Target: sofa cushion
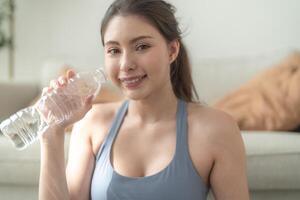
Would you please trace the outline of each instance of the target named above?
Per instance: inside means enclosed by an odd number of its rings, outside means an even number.
[[[18,82],[7,83],[1,82],[0,85],[0,92],[1,96],[0,101],[0,121],[1,121],[8,117],[12,114],[21,109],[27,107],[32,100],[39,92],[38,86],[36,84],[30,83],[16,83]]]
[[[202,58],[198,63],[192,63],[192,73],[196,88],[201,100],[201,101],[205,102],[210,105],[230,92],[236,89],[243,84],[248,80],[252,79],[258,72],[271,67],[274,64],[279,62],[288,55],[291,51],[282,50],[278,51],[270,52],[258,55],[249,55],[233,57],[215,58]]]
[[[299,171],[300,161],[300,133],[279,132],[257,131],[242,131],[242,133],[247,153],[247,157],[248,179],[251,190],[263,190],[276,189],[280,190],[289,189],[300,189],[300,175]]]
[[[300,104],[300,53],[294,52],[281,62],[278,64],[274,65],[269,69],[263,71],[255,76],[255,77],[233,92],[229,93],[219,100],[214,106],[215,107],[229,113],[237,122],[240,128],[244,130],[274,130],[278,131],[291,130],[295,129],[300,123],[300,110],[298,109]]]
[[[4,136],[0,136],[0,185],[15,185],[32,186],[36,186],[38,185],[40,165],[40,144],[38,140],[25,149],[21,151],[15,149],[10,141]],[[66,136],[65,154],[67,154],[68,145],[69,139],[69,135]]]
[[[291,189],[300,189],[300,173],[298,173],[300,164],[300,133],[276,132],[254,131],[242,131],[242,135],[245,144],[247,156],[247,171],[250,190],[269,190],[276,189],[280,190]],[[33,144],[23,151],[16,151],[7,139],[2,136],[0,139],[0,186],[15,185],[34,186],[38,185],[40,161],[40,152],[39,141]],[[69,135],[67,135],[66,139],[65,154],[67,151],[69,139]]]

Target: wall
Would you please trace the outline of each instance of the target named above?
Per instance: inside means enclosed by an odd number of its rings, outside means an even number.
[[[177,7],[178,11],[177,15],[184,31],[184,39],[191,55],[192,63],[199,63],[202,59],[232,57],[250,55],[258,55],[262,53],[271,52],[283,49],[300,48],[300,27],[297,23],[300,19],[300,1],[295,0],[189,0],[171,0]],[[111,1],[89,0],[90,1],[78,0],[16,0],[16,80],[34,82],[40,79],[42,66],[49,60],[57,59],[64,60],[81,68],[92,68],[102,65],[103,59],[99,31],[99,25],[105,10]],[[1,65],[1,69],[5,74],[5,66]],[[5,75],[1,74],[0,79],[4,79]]]

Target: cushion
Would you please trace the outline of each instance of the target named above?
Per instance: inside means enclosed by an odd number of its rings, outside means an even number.
[[[295,190],[300,189],[300,173],[298,173],[300,164],[300,134],[298,133],[267,131],[242,131],[242,136],[245,144],[247,156],[247,170],[249,186],[251,190],[289,190],[293,189]]]
[[[256,75],[253,79],[249,81],[236,90],[226,95],[214,104],[213,106],[226,112],[233,116],[242,130],[294,130],[300,123],[300,111],[299,107],[300,103],[300,52],[293,52],[285,59],[280,63],[269,68]]]
[[[38,186],[40,163],[40,144],[38,140],[32,144],[25,149],[21,151],[15,149],[10,140],[5,137],[0,135],[0,185],[3,186],[15,185],[32,186]],[[67,155],[69,144],[70,137],[68,133],[65,139],[65,155],[66,155],[65,159],[67,160]]]
[[[285,58],[290,54],[291,50],[283,49],[281,50],[276,50],[264,52],[258,54],[238,55],[230,57],[223,57],[213,58],[215,57],[207,58],[199,58],[199,61],[192,63],[192,74],[195,85],[201,101],[205,103],[210,105],[223,97],[228,94],[228,92],[236,89],[245,83],[245,80],[249,80],[256,76],[261,71],[271,67]]]
[[[0,92],[1,96],[0,101],[0,122],[19,110],[23,108],[27,107],[31,100],[37,95],[38,95],[39,91],[38,87],[34,84],[21,82],[11,82],[13,83],[5,82],[1,82],[0,85]]]

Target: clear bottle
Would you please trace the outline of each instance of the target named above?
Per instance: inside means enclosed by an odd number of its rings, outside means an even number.
[[[85,100],[89,95],[96,94],[100,91],[101,85],[107,80],[102,69],[98,69],[94,72],[82,72],[78,73],[73,77],[71,78],[65,88],[60,91],[54,90],[41,96],[35,105],[23,109],[14,114],[0,124],[0,128],[3,134],[11,140],[14,145],[18,150],[22,150],[38,139],[40,134],[42,134],[47,127],[52,124],[58,124],[69,118],[78,109],[83,106]]]

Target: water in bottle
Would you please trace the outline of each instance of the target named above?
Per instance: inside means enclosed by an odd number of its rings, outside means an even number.
[[[0,124],[0,128],[3,134],[11,140],[16,148],[20,150],[24,149],[38,139],[39,135],[52,124],[58,124],[69,118],[77,110],[83,106],[85,100],[88,96],[93,94],[96,95],[99,91],[102,85],[106,80],[104,73],[102,69],[98,69],[94,72],[82,72],[77,74],[71,78],[65,88],[51,91],[42,95],[35,105],[23,109],[14,114]]]

